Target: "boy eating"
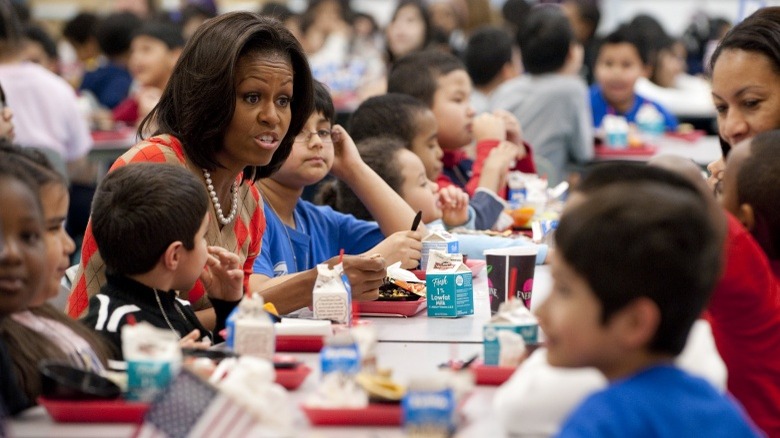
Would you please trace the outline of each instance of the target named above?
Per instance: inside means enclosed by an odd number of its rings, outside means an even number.
[[[189,291],[200,277],[203,282],[217,317],[216,335],[223,328],[227,317],[243,296],[243,275],[238,256],[220,247],[208,246],[204,238],[208,224],[209,200],[201,182],[190,172],[181,167],[155,163],[137,163],[121,167],[109,173],[97,189],[92,208],[92,231],[106,267],[107,283],[89,302],[89,311],[82,321],[103,335],[121,352],[121,328],[132,319],[148,322],[157,327],[174,331],[185,347],[202,347],[220,339],[201,324],[187,301],[177,298],[177,290]]]
[[[563,216],[556,234],[557,251],[552,256],[553,288],[549,297],[538,309],[539,322],[547,338],[548,362],[555,367],[594,367],[611,382],[606,389],[591,395],[574,411],[561,428],[559,436],[686,436],[758,436],[740,409],[705,382],[673,366],[673,358],[681,352],[692,325],[704,310],[719,273],[723,235],[721,227],[711,218],[712,207],[695,188],[688,190],[651,182],[626,183],[595,190],[585,201],[573,199]],[[632,242],[627,250],[623,242]]]
[[[636,122],[637,114],[642,106],[646,104],[652,105],[663,117],[666,130],[672,131],[677,129],[677,118],[662,106],[639,95],[634,92],[635,83],[640,76],[646,75],[651,54],[648,42],[644,40],[640,34],[631,30],[627,25],[623,25],[605,38],[599,49],[594,70],[596,82],[590,89],[590,96],[594,127],[599,128],[605,115],[610,114],[623,116],[631,123]]]

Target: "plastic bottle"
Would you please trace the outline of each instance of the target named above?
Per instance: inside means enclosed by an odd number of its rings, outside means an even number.
[[[639,109],[636,116],[636,121],[642,140],[645,145],[655,145],[664,133],[665,129],[664,116],[656,107],[649,103],[645,103]]]
[[[410,381],[407,392],[402,400],[403,423],[406,434],[410,437],[450,437],[455,428],[454,420],[455,404],[455,399],[452,388],[448,385],[444,376],[440,374],[435,374],[412,378]]]
[[[237,353],[241,355],[250,355],[272,361],[275,351],[275,330],[272,320],[263,308],[264,302],[262,297],[255,292],[250,297],[244,298],[230,316],[227,323],[228,335],[227,344]]]
[[[325,344],[320,352],[321,372],[323,376],[332,373],[340,373],[347,376],[353,376],[360,372],[361,364],[361,360],[359,350],[356,341],[349,331],[341,331],[326,340]]]
[[[624,149],[628,147],[628,134],[629,128],[625,117],[609,114],[604,117],[602,124],[606,135],[606,145],[611,149]]]

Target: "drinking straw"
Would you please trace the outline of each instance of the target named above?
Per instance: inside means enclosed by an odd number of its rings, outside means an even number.
[[[511,267],[510,275],[509,290],[511,294],[509,297],[510,302],[512,300],[516,297],[517,270],[517,267],[513,267],[512,269]]]

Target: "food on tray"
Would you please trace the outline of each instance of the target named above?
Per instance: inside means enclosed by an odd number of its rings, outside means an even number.
[[[426,285],[423,283],[408,282],[403,280],[387,277],[384,284],[379,288],[379,301],[415,301],[422,297],[426,297]]]
[[[358,374],[356,378],[357,383],[368,393],[369,400],[373,401],[388,402],[400,402],[406,392],[406,388],[393,381],[389,370],[383,370],[375,374],[363,373]]]

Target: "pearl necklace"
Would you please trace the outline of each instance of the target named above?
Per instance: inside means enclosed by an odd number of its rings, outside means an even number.
[[[232,222],[236,215],[238,207],[238,183],[234,180],[231,190],[232,198],[232,204],[230,214],[226,217],[224,217],[220,202],[213,185],[210,173],[206,169],[202,169],[204,176],[208,192],[216,212],[217,218],[222,225],[226,225]]]

